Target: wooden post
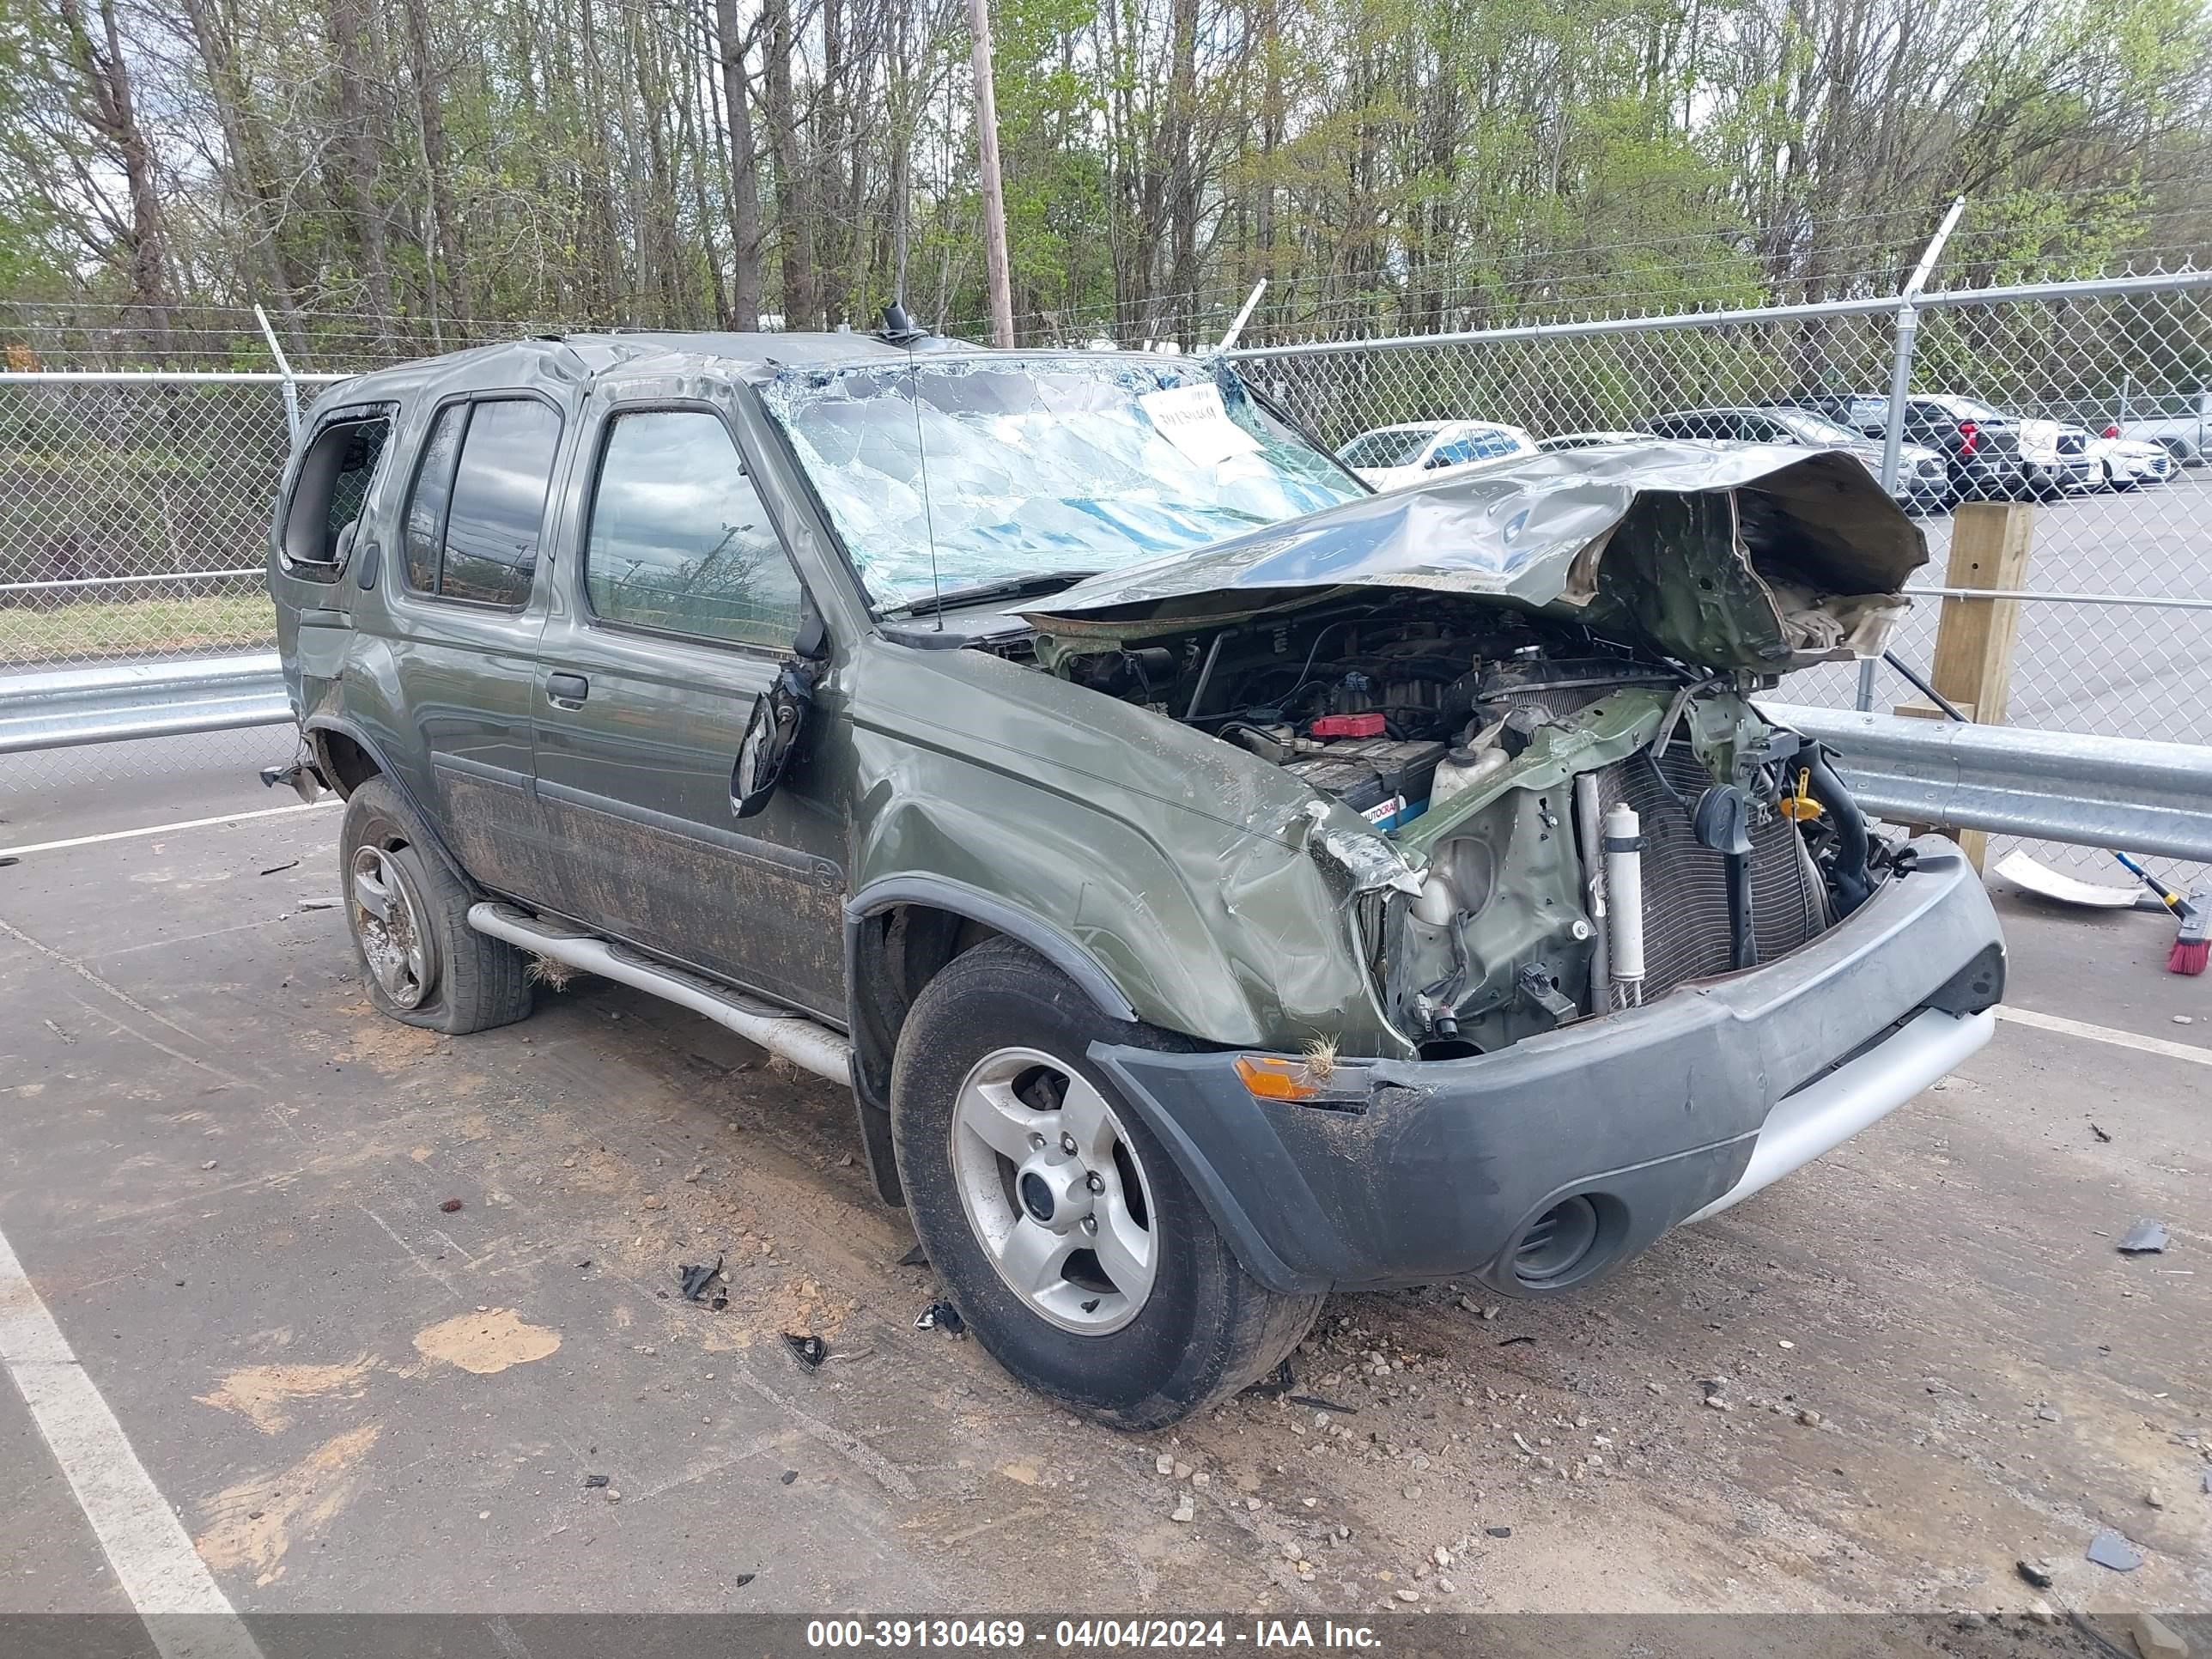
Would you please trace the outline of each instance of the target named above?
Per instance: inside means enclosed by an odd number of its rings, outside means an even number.
[[[967,0],[972,37],[971,58],[975,82],[974,112],[978,137],[980,182],[982,187],[987,264],[994,346],[1010,349],[1016,344],[1012,310],[1010,265],[1001,179],[999,138],[996,121],[993,53],[988,0]]]
[[[1929,681],[1937,691],[1975,723],[2000,724],[2006,722],[2020,605],[2006,599],[1943,598]],[[2024,586],[2032,543],[2034,508],[2027,502],[1962,503],[1955,511],[1945,586],[1960,589],[2018,591]],[[1986,849],[1985,832],[1946,829],[1980,870]],[[1898,715],[1942,720],[1948,717],[1929,702],[1916,701],[1895,707]]]

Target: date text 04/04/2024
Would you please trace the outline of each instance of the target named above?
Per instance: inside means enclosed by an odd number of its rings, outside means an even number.
[[[1381,1647],[1379,1634],[1371,1626],[1304,1620],[1258,1620],[1241,1627],[1220,1619],[1102,1619],[1059,1620],[1050,1628],[1049,1647],[1071,1651],[1215,1649],[1242,1645],[1261,1650],[1310,1648],[1374,1651]],[[818,1650],[1006,1650],[1047,1644],[1045,1629],[1012,1620],[873,1620],[848,1618],[808,1621],[806,1645]]]

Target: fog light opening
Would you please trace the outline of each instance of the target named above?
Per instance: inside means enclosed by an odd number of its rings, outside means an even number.
[[[1547,1286],[1573,1274],[1587,1263],[1597,1244],[1601,1231],[1599,1209],[1589,1197],[1576,1194],[1547,1209],[1529,1225],[1514,1248],[1513,1262],[1516,1277],[1523,1285]]]

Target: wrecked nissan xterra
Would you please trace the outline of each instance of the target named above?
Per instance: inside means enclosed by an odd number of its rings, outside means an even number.
[[[953,1305],[1008,1370],[1082,1412],[1130,1427],[1165,1424],[1266,1374],[1307,1331],[1326,1292],[1463,1277],[1512,1297],[1563,1293],[1799,1166],[1904,1102],[1987,1041],[2005,963],[1990,904],[1954,848],[1876,836],[1820,748],[1759,714],[1756,695],[1797,666],[1879,651],[1924,543],[1852,455],[1655,442],[1522,458],[1425,489],[1375,496],[1261,394],[1219,363],[1129,354],[995,354],[902,334],[569,337],[495,346],[367,374],[330,389],[306,420],[276,511],[269,573],[304,753],[270,776],[343,793],[345,909],[376,1005],[404,1023],[464,1033],[525,1016],[537,957],[644,988],[851,1088],[877,1187],[910,1217]]]

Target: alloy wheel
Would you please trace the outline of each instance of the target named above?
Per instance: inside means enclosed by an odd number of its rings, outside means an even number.
[[[1063,1330],[1083,1335],[1107,1335],[1135,1320],[1151,1295],[1160,1262],[1151,1188],[1141,1161],[1117,1116],[1101,1092],[1065,1062],[1035,1048],[1006,1047],[984,1056],[967,1074],[955,1100],[951,1131],[952,1169],[966,1218],[1000,1278],[1033,1312]]]

